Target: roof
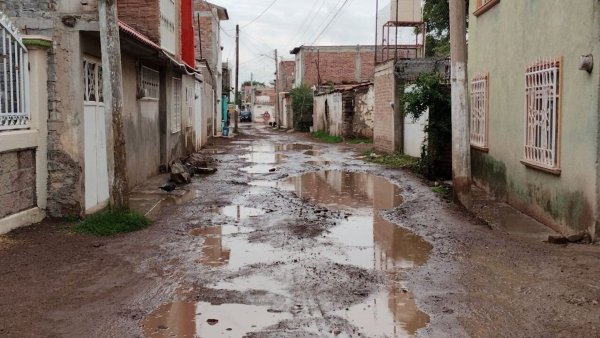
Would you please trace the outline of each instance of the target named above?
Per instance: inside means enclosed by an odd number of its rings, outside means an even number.
[[[373,85],[373,82],[363,82],[365,83],[351,84],[347,84],[333,85],[329,90],[316,94],[316,96],[328,95],[328,94],[340,92],[347,92],[363,88],[368,88],[368,87]]]
[[[120,31],[126,34],[145,45],[157,50],[162,50],[162,48],[152,41],[147,37],[130,26],[124,22],[120,20],[119,19],[118,23]]]
[[[207,1],[205,1],[206,4],[216,9],[217,9],[218,15],[219,20],[226,21],[224,20],[229,20],[229,17],[227,9],[223,7],[216,5]]]

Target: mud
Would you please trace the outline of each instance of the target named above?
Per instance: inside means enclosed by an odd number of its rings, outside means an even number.
[[[301,133],[275,133],[264,127],[242,126],[243,136],[237,139],[216,139],[213,147],[202,152],[214,156],[219,170],[212,176],[194,178],[189,195],[157,211],[152,227],[136,233],[101,239],[69,233],[66,222],[50,221],[0,237],[0,336],[17,337],[397,337],[415,336],[452,337],[524,336],[533,337],[600,336],[600,246],[555,246],[540,242],[535,236],[523,239],[509,235],[499,228],[490,227],[437,197],[426,184],[410,174],[367,164],[356,158],[362,148],[318,143]],[[278,168],[274,171],[244,172],[242,168],[260,165]],[[502,223],[512,230],[520,218],[512,217]]]

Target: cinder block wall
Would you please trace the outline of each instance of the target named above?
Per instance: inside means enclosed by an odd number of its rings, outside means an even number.
[[[302,83],[311,86],[330,82],[335,84],[356,83],[369,81],[373,81],[374,63],[374,50],[362,50],[358,51],[356,47],[340,47],[341,50],[329,51],[322,47],[317,53],[317,48],[308,49],[303,51]],[[319,83],[319,77],[322,82]]]
[[[374,89],[375,94],[374,115],[374,145],[376,150],[388,153],[392,153],[396,151],[394,109],[389,103],[395,102],[395,92],[394,63],[395,62],[391,61],[377,66],[375,70]]]

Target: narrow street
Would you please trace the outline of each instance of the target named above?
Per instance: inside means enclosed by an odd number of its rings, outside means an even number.
[[[233,139],[219,139],[201,153],[216,159],[217,174],[197,178],[187,187],[192,195],[161,211],[152,226],[139,232],[103,239],[70,233],[65,222],[49,221],[0,236],[0,337],[352,337],[461,336],[600,337],[600,248],[596,245],[555,245],[524,239],[495,230],[435,195],[428,186],[413,174],[364,163],[356,146],[317,143],[306,134],[276,132],[262,126],[243,124],[241,136]]]

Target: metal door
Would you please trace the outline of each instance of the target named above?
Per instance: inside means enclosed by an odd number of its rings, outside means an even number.
[[[86,213],[91,213],[96,211],[107,205],[109,197],[108,178],[107,152],[106,145],[106,123],[105,110],[102,86],[102,67],[100,61],[93,58],[85,57],[83,64],[84,90],[84,113],[83,117],[84,131],[84,145],[85,207]]]

